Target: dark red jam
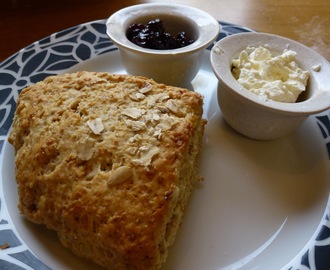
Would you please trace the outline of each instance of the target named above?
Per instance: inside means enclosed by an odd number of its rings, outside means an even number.
[[[184,32],[179,32],[176,37],[172,36],[171,34],[166,32],[164,28],[163,23],[160,19],[156,19],[150,21],[146,24],[135,23],[129,26],[126,35],[129,40],[135,44],[141,47],[145,48],[161,50],[175,49],[179,48],[184,47],[194,42],[194,40],[187,37],[187,34]]]

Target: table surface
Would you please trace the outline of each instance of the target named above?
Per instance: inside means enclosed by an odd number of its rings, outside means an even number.
[[[218,20],[237,24],[248,27],[261,32],[266,32],[281,35],[298,41],[314,49],[330,61],[330,0],[324,0],[206,0],[171,0],[166,2],[185,4],[199,8],[209,13]],[[26,46],[53,33],[82,23],[105,18],[123,7],[141,3],[154,3],[163,1],[105,0],[65,0],[59,1],[31,0],[1,0],[0,9],[0,62]]]

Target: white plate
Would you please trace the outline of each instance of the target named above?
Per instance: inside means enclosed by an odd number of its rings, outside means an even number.
[[[328,269],[330,264],[330,243],[329,208],[328,204],[330,173],[329,167],[330,139],[330,123],[329,112],[310,117],[299,130],[287,137],[279,140],[266,142],[249,140],[234,132],[223,120],[216,101],[216,81],[209,64],[209,50],[206,50],[202,69],[192,83],[193,89],[205,96],[204,115],[208,120],[204,140],[202,173],[205,178],[205,182],[196,188],[189,203],[183,223],[164,269],[178,270],[185,269],[193,270],[208,269]],[[117,50],[105,36],[103,20],[81,25],[55,34],[26,48],[6,61],[0,64],[0,120],[1,169],[0,200],[0,244],[9,243],[10,247],[0,251],[0,269],[98,269],[95,265],[77,257],[60,245],[55,233],[25,220],[17,211],[17,188],[15,182],[13,148],[6,141],[15,107],[15,102],[21,88],[48,75],[79,70],[108,71],[115,73],[124,73]],[[221,22],[224,31],[219,38],[229,34],[249,31],[249,29]]]

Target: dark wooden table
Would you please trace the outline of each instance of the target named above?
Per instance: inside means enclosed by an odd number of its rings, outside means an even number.
[[[204,10],[220,20],[238,24],[260,31],[282,35],[299,41],[313,48],[330,60],[330,1],[326,0],[252,0],[209,0],[205,1],[197,0],[170,0],[169,2],[191,5]],[[148,2],[162,2],[160,1],[112,0],[64,0],[56,1],[34,0],[1,0],[0,7],[0,62],[4,60],[19,50],[36,41],[53,33],[82,23],[105,18],[117,10],[130,5]]]

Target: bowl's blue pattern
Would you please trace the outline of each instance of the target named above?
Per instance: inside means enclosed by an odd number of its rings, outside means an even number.
[[[105,20],[100,20],[76,26],[54,34],[30,45],[15,54],[0,64],[0,154],[2,154],[3,146],[9,132],[16,107],[16,101],[19,94],[22,89],[31,84],[44,79],[45,77],[62,73],[69,68],[88,59],[117,50],[116,46],[109,40],[105,32]],[[0,248],[3,247],[0,251],[0,269],[20,270],[27,269],[45,270],[50,268],[43,264],[28,248],[20,239],[13,229],[13,225],[10,220],[5,217],[5,207],[4,198],[1,196],[4,192],[0,192]],[[326,270],[330,269],[330,226],[329,217],[327,214],[322,228],[313,244],[305,253],[290,269],[309,269]],[[324,138],[326,147],[330,158],[330,123],[329,112],[316,116],[315,118]],[[232,34],[253,31],[244,27],[223,22],[220,22],[222,30],[217,40]],[[10,247],[4,248],[3,244],[8,244]],[[0,182],[0,191],[2,187]],[[212,45],[208,48],[211,49]]]

